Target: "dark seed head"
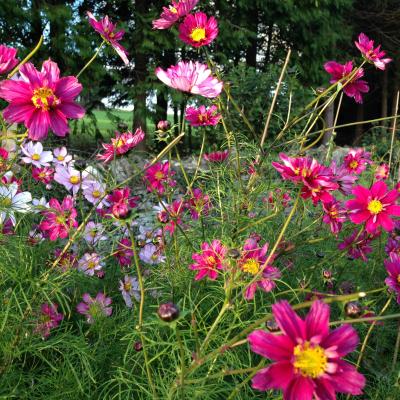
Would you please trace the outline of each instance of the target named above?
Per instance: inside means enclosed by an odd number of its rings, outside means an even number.
[[[135,341],[134,348],[137,352],[142,351],[143,348],[142,343],[141,341],[137,341],[136,343]]]
[[[228,257],[235,259],[238,259],[239,258],[241,254],[239,250],[234,248],[228,250]]]
[[[359,302],[355,301],[353,301],[345,304],[345,312],[348,317],[353,318],[357,318],[361,316],[362,312],[362,308]]]
[[[268,320],[265,325],[266,325],[267,330],[271,332],[278,332],[280,329],[278,325],[274,319],[270,320]]]
[[[159,317],[164,321],[167,322],[171,322],[177,319],[179,315],[180,312],[178,307],[173,303],[172,302],[168,302],[160,305],[157,312]]]

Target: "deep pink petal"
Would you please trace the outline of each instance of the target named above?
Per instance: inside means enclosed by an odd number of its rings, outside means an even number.
[[[300,376],[299,376],[292,380],[284,392],[283,400],[312,400],[314,391],[314,385],[312,379]]]
[[[328,305],[321,301],[315,301],[312,306],[305,320],[306,328],[306,334],[308,339],[315,337],[319,337],[318,343],[322,340],[328,335],[329,331],[329,327],[330,309]]]
[[[368,210],[364,210],[362,211],[350,214],[349,217],[352,222],[356,224],[360,224],[364,222],[369,218],[370,218],[371,214]]]
[[[336,396],[334,388],[330,381],[331,380],[326,379],[323,377],[314,381],[316,384],[315,393],[318,397],[321,400],[336,400]]]
[[[362,394],[362,389],[364,388],[366,381],[364,376],[357,371],[355,367],[344,361],[339,360],[338,363],[338,370],[332,378],[332,384],[337,392],[344,393],[348,393],[354,395],[358,395]]]
[[[282,331],[286,333],[294,343],[298,343],[298,339],[306,339],[305,334],[305,324],[303,320],[296,314],[290,305],[287,301],[281,301],[272,306],[272,310],[276,321]]]
[[[321,346],[327,349],[332,349],[336,354],[337,352],[338,357],[342,357],[355,350],[359,342],[358,335],[354,328],[349,325],[342,325],[342,326],[334,330],[321,342]]]
[[[35,109],[31,104],[21,105],[15,104],[11,104],[3,111],[3,115],[6,120],[10,122],[22,123],[23,122],[30,119],[32,115],[35,111]]]
[[[285,335],[274,335],[270,333],[266,332],[262,330],[257,330],[248,335],[248,341],[250,345],[252,351],[269,359],[276,361],[290,360],[293,354],[294,345],[290,339]]]
[[[29,130],[28,137],[33,140],[40,140],[46,137],[50,126],[50,122],[49,113],[41,110],[36,110],[29,119],[26,123]]]
[[[22,102],[31,102],[32,92],[29,83],[23,81],[19,81],[5,80],[0,83],[0,96],[9,102],[13,101]]]
[[[57,109],[56,109],[49,113],[50,121],[51,128],[55,134],[55,135],[63,137],[69,132],[69,128],[66,117],[65,116],[62,112]]]
[[[71,101],[75,99],[79,95],[82,90],[82,85],[78,82],[77,78],[72,76],[62,77],[57,83],[55,90],[55,95],[60,98],[62,102],[67,101]]]
[[[83,118],[85,114],[85,109],[76,103],[68,102],[69,103],[64,103],[59,106],[58,108],[67,118],[71,118],[78,119]]]
[[[289,384],[293,378],[293,367],[291,363],[287,362],[280,362],[273,364],[268,367],[261,370],[253,377],[252,382],[252,387],[258,390],[265,391],[271,389],[285,389]]]
[[[370,190],[372,195],[372,197],[380,199],[381,198],[384,196],[387,190],[387,186],[385,182],[383,181],[379,181],[375,183],[374,183]]]

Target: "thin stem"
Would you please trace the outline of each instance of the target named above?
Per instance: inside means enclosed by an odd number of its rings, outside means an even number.
[[[391,142],[389,160],[388,167],[390,172],[393,150],[394,140],[396,129],[397,119],[397,115],[395,115],[395,117],[393,121],[391,136]],[[399,97],[400,93],[398,90],[397,92],[396,99],[396,103],[395,114],[397,114],[399,105]]]
[[[399,351],[400,343],[400,322],[399,320],[398,327],[398,331],[396,340],[395,349],[392,362],[392,371],[394,371],[397,361]]]
[[[92,63],[95,60],[99,53],[101,49],[104,45],[106,42],[105,38],[102,43],[100,45],[95,53],[92,57],[84,66],[76,76],[76,78],[80,78],[79,77]]]

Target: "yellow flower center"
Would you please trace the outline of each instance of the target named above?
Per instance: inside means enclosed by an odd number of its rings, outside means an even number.
[[[397,281],[400,285],[400,273],[397,277]]]
[[[296,371],[300,373],[303,377],[317,378],[321,376],[325,371],[328,363],[327,357],[323,348],[317,345],[313,346],[310,345],[310,342],[306,341],[305,343],[298,345],[294,348],[294,355],[295,359],[293,365]]]
[[[123,286],[125,291],[129,292],[131,290],[132,286],[131,282],[125,282]]]
[[[40,172],[39,174],[39,178],[43,178],[42,179],[46,177],[46,173],[44,172]]]
[[[378,214],[383,210],[383,206],[381,202],[378,200],[373,200],[369,202],[367,208],[372,214]]]
[[[120,137],[115,143],[115,147],[118,148],[122,147],[125,143]]]
[[[0,206],[4,207],[8,207],[12,205],[12,200],[10,198],[6,197],[0,199]]]
[[[56,222],[61,225],[64,225],[65,223],[65,217],[61,215],[56,217]]]
[[[31,158],[35,161],[41,160],[40,159],[40,154],[34,153],[36,154],[33,154]]]
[[[245,272],[255,275],[259,272],[260,266],[259,262],[257,260],[253,259],[249,259],[243,264],[242,269]]]
[[[92,261],[91,260],[88,264],[88,269],[94,269],[96,267],[96,263]]]
[[[80,181],[80,177],[75,175],[76,176],[71,176],[70,179],[70,183],[74,185],[79,183]]]
[[[175,13],[173,14],[177,14],[177,12],[178,12],[176,8],[172,6],[169,7],[170,12]]]
[[[48,111],[51,107],[51,106],[58,101],[57,97],[54,94],[52,90],[46,87],[44,87],[34,90],[33,94],[34,94],[32,98],[31,97],[32,102],[36,108],[41,109],[44,111]]]
[[[60,161],[64,161],[65,157],[61,155],[59,155],[58,157],[57,155],[57,160]]]
[[[193,41],[198,42],[205,39],[206,35],[206,32],[204,28],[203,28],[198,27],[194,29],[190,35]]]
[[[356,169],[358,167],[359,163],[355,160],[354,160],[350,162],[349,167],[352,169]]]
[[[94,230],[91,230],[89,233],[89,235],[93,238],[95,238],[97,234],[97,232],[94,228]]]
[[[99,198],[101,196],[101,192],[97,190],[95,190],[92,192],[92,196],[95,198]]]
[[[212,266],[216,264],[216,261],[214,257],[213,256],[209,256],[208,258],[207,256],[206,263],[211,266]]]
[[[165,177],[164,176],[163,172],[159,171],[158,170],[155,174],[156,181],[157,180],[161,180]]]

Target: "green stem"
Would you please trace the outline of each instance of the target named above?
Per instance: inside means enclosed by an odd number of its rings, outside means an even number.
[[[100,45],[95,53],[92,57],[84,66],[76,76],[76,78],[80,78],[79,77],[92,63],[97,57],[101,49],[104,45],[106,42],[105,38],[102,43]]]

